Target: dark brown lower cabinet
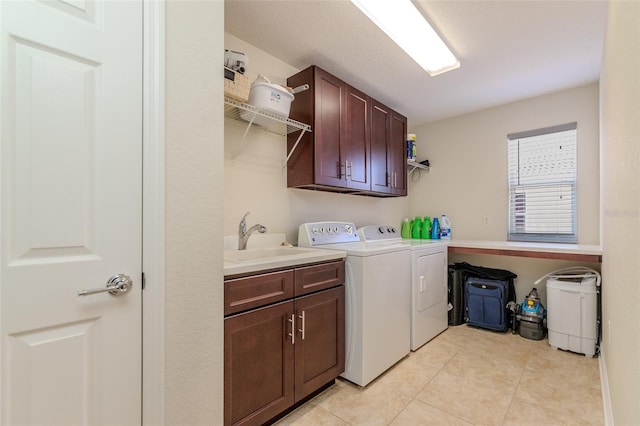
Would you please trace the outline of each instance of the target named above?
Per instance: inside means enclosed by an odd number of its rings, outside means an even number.
[[[345,301],[344,286],[339,287],[296,299],[295,306],[297,318],[296,327],[298,331],[294,345],[295,351],[295,390],[295,402],[300,401],[336,377],[344,371],[345,361],[345,328],[344,305]]]
[[[260,425],[285,411],[293,405],[331,381],[344,371],[344,319],[344,285],[225,318],[225,425]]]
[[[261,424],[290,407],[294,402],[294,378],[293,365],[294,354],[293,347],[286,337],[292,328],[288,320],[293,310],[293,300],[258,309],[225,319],[225,425]]]

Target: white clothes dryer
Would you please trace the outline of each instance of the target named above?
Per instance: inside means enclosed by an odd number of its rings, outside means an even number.
[[[407,244],[411,249],[411,340],[410,347],[413,352],[448,328],[448,315],[447,270],[448,266],[447,251],[447,242],[439,240],[402,239],[394,226],[370,225],[358,229],[358,233],[363,241],[373,243],[377,242],[386,244],[393,243]]]

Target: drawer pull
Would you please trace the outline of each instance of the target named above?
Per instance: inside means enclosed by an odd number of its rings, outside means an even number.
[[[305,311],[302,311],[302,313],[299,317],[301,320],[301,329],[297,330],[300,332],[301,332],[301,337],[303,341],[305,338]]]
[[[291,344],[294,345],[295,343],[295,331],[294,333],[295,327],[295,314],[291,314],[291,318],[287,319],[289,320],[287,321],[291,323],[291,332],[287,335],[291,337]]]

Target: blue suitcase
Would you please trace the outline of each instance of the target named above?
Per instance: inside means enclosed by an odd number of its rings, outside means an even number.
[[[509,282],[507,281],[469,277],[465,283],[465,320],[469,325],[499,331],[506,331],[508,328],[508,323],[509,317],[506,306],[509,298]]]

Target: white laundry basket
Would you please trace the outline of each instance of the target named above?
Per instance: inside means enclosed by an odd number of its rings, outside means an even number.
[[[547,324],[549,345],[553,347],[583,354],[590,357],[594,355],[599,342],[598,327],[598,289],[600,285],[600,274],[595,270],[588,268],[568,268],[547,275],[546,287],[547,291]]]

